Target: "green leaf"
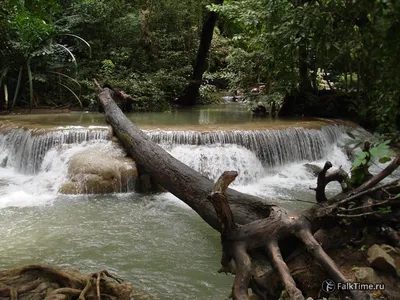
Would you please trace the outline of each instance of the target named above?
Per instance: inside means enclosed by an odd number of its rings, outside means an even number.
[[[353,164],[353,169],[358,167],[362,164],[362,160],[361,159],[357,157],[354,161]]]
[[[391,206],[386,206],[382,207],[380,207],[379,206],[378,211],[383,214],[388,214],[392,212]]]
[[[359,153],[358,157],[359,159],[363,159],[367,157],[367,152],[363,151]]]
[[[367,248],[366,245],[363,245],[358,251],[364,252],[364,250],[365,252]]]
[[[391,158],[386,156],[382,157],[379,159],[379,162],[383,164],[388,162],[391,161]]]

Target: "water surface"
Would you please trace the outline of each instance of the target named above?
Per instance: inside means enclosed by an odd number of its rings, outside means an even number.
[[[67,179],[67,171],[70,159],[79,152],[102,149],[115,153],[115,147],[110,140],[103,115],[99,113],[71,113],[65,114],[0,115],[0,161],[0,203],[0,269],[31,263],[43,263],[76,268],[84,272],[94,272],[105,268],[117,273],[138,288],[147,292],[157,299],[225,299],[229,294],[234,277],[218,273],[221,249],[218,233],[210,227],[193,211],[168,192],[156,195],[124,194],[66,196],[58,193],[59,187]],[[302,165],[312,160],[321,167],[327,159],[348,171],[351,165],[340,146],[344,128],[334,125],[334,121],[315,119],[310,120],[298,119],[285,120],[253,117],[241,104],[215,105],[178,111],[127,115],[143,128],[147,129],[152,138],[176,158],[213,180],[226,170],[237,170],[240,174],[231,187],[241,191],[274,201],[291,210],[301,209],[311,205],[297,200],[315,201],[315,194],[308,188],[316,185],[316,178]],[[340,191],[338,184],[330,184],[327,190],[330,195]],[[231,130],[228,134],[223,129]]]

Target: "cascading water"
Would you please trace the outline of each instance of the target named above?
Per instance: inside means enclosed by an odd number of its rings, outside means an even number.
[[[250,182],[256,182],[265,175],[266,171],[261,162],[254,153],[244,147],[233,144],[214,144],[210,145],[202,145],[198,146],[190,145],[172,145],[170,151],[171,155],[175,157],[187,165],[213,180],[216,180],[225,170],[236,170],[239,174],[238,178],[235,180],[234,184],[246,184]]]
[[[253,185],[254,190],[263,191],[270,194],[264,187],[269,185],[265,179],[273,176],[286,177],[280,173],[289,163],[291,167],[303,161],[315,161],[323,158],[332,153],[332,149],[341,150],[332,147],[345,130],[345,126],[333,125],[323,127],[319,130],[294,127],[280,130],[228,131],[201,132],[193,131],[175,131],[151,130],[147,131],[152,140],[160,144],[175,157],[214,181],[224,170],[235,170],[240,173],[234,184],[238,188]],[[62,182],[66,179],[69,159],[75,154],[93,147],[93,151],[100,147],[111,147],[111,131],[106,127],[88,127],[70,126],[48,130],[40,129],[8,128],[2,127],[0,135],[0,188],[7,196],[7,200],[3,200],[3,205],[10,204],[17,198],[21,199],[21,188],[25,193],[26,198],[29,194],[55,196]],[[304,168],[302,173],[305,177],[310,176]],[[263,186],[254,187],[254,184],[264,182]],[[345,158],[339,165],[345,164]]]
[[[169,193],[155,195],[121,194],[64,196],[57,193],[66,176],[70,161],[78,153],[89,151],[119,154],[106,128],[63,127],[57,130],[8,129],[0,128],[0,234],[2,238],[0,268],[14,267],[26,263],[46,263],[77,268],[84,272],[94,272],[105,268],[117,273],[140,289],[146,290],[156,299],[223,299],[232,284],[232,278],[218,274],[215,269],[220,259],[220,237],[190,209],[185,209],[183,204]],[[350,166],[346,156],[336,144],[345,128],[340,126],[329,126],[320,129],[289,128],[282,130],[195,132],[148,131],[149,135],[174,156],[212,179],[216,179],[225,169],[236,170],[240,173],[234,184],[234,188],[244,192],[279,201],[286,206],[296,210],[300,204],[294,198],[312,200],[313,194],[307,188],[315,185],[315,179],[302,164],[306,161],[322,165],[328,158],[335,166],[342,165],[347,171]],[[338,187],[329,187],[329,191],[334,191]]]
[[[47,131],[40,129],[8,128],[2,127],[0,135],[0,208],[11,206],[34,206],[46,204],[52,202],[55,198],[61,185],[66,179],[69,160],[76,154],[87,149],[89,147],[99,148],[100,147],[112,147],[110,132],[107,127],[91,127],[87,128],[70,126]]]
[[[5,167],[14,167],[18,172],[26,174],[32,174],[37,173],[40,169],[44,158],[49,150],[59,145],[68,144],[77,144],[86,142],[112,139],[110,132],[106,127],[91,127],[85,128],[74,126],[69,127],[64,127],[49,131],[45,131],[44,129],[4,128],[5,134],[0,134],[0,163]]]
[[[263,164],[270,166],[278,165],[282,165],[286,163],[305,160],[312,161],[320,159],[329,152],[329,147],[331,147],[345,131],[346,126],[324,126],[319,130],[296,127],[279,130],[263,130],[241,131],[242,130],[201,132],[195,131],[148,131],[149,135],[154,142],[166,145],[201,145],[224,144],[232,144],[241,146],[247,148],[259,158]]]

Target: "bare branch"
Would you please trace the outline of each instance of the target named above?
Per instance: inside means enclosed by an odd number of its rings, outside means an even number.
[[[279,274],[287,292],[289,293],[290,299],[294,299],[303,300],[304,298],[300,290],[296,287],[296,283],[290,273],[289,269],[282,256],[278,245],[275,241],[267,244],[266,249],[271,259],[273,264],[278,271]]]
[[[324,166],[324,167],[318,175],[317,182],[317,187],[315,188],[309,188],[316,191],[316,199],[318,203],[324,202],[328,200],[327,199],[325,193],[325,189],[327,185],[328,184],[333,181],[336,181],[340,183],[342,187],[342,190],[346,191],[349,187],[347,174],[341,167],[336,170],[333,172],[327,174],[327,171],[332,167],[332,163],[328,161],[327,161]]]
[[[375,215],[378,213],[376,212],[366,212],[366,213],[350,215],[344,214],[337,214],[336,216],[340,217],[351,218],[357,218],[364,217],[370,215]]]
[[[212,203],[215,209],[218,218],[221,223],[222,228],[221,232],[223,235],[228,233],[237,228],[231,209],[228,202],[227,197],[226,191],[229,185],[234,181],[238,174],[236,171],[225,171],[219,178],[215,184],[212,193],[208,196],[208,200]]]
[[[248,286],[251,275],[250,276],[251,265],[251,261],[249,256],[246,251],[244,244],[236,244],[233,253],[234,258],[236,265],[236,273],[232,292],[234,300],[248,300]]]
[[[315,259],[328,273],[334,281],[339,282],[347,282],[347,280],[342,274],[334,262],[327,253],[326,253],[310,231],[310,230],[306,229],[302,229],[296,232],[296,236],[303,242],[307,250]],[[360,295],[352,290],[351,293],[354,299],[361,299]]]
[[[375,191],[378,190],[389,187],[394,186],[399,182],[400,182],[400,179],[396,179],[386,184],[374,187],[367,190],[362,191],[356,194],[355,195],[353,190],[352,193],[349,194],[349,196],[337,202],[335,202],[326,208],[334,208],[346,203],[350,201],[360,197],[367,194]]]
[[[371,208],[380,206],[393,202],[395,200],[400,199],[400,196],[396,196],[380,202],[369,205],[352,208],[348,209],[342,210],[342,212],[349,212],[358,210],[363,209]]]

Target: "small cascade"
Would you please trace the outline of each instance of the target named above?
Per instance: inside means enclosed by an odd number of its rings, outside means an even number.
[[[261,178],[265,175],[265,170],[260,161],[251,151],[241,146],[228,144],[227,145],[217,144],[212,145],[202,145],[198,146],[192,145],[177,145],[170,150],[170,154],[184,163],[212,180],[216,180],[224,171],[231,170],[237,171],[239,175],[233,183],[235,185],[246,184],[250,182],[254,182]]]
[[[106,127],[87,127],[75,126],[45,129],[35,128],[13,127],[2,125],[0,129],[0,207],[34,205],[53,201],[58,193],[71,194],[125,192],[132,192],[138,175],[133,161],[126,161],[124,150],[111,141],[111,131]],[[251,131],[235,130],[202,132],[198,131],[170,131],[152,130],[146,131],[150,138],[184,163],[215,181],[225,170],[236,170],[240,174],[233,184],[237,188],[254,185],[268,178],[274,182],[286,181],[293,178],[280,170],[291,164],[298,164],[302,174],[301,181],[308,177],[307,171],[301,167],[302,161],[317,161],[328,156],[347,127],[339,125],[333,125],[315,129],[309,129],[297,127],[291,127],[278,130],[255,130]],[[265,195],[271,190],[266,190],[268,183],[254,190],[262,190]]]
[[[190,145],[235,144],[243,147],[249,150],[257,156],[263,164],[269,166],[282,165],[286,163],[305,160],[310,161],[314,161],[320,159],[326,155],[331,147],[346,130],[346,126],[336,125],[322,127],[321,129],[309,129],[297,127],[286,128],[281,130],[263,130],[243,131],[239,130],[202,132],[196,131],[161,131],[155,130],[147,132],[153,141],[160,144],[169,145]]]
[[[67,144],[79,144],[79,143],[111,139],[111,133],[107,127],[90,127],[86,128],[77,126],[65,127],[50,130],[38,129],[12,128],[2,128],[3,134],[0,133],[0,167],[12,167],[20,173],[27,174],[34,174],[39,172],[41,166],[46,153],[51,149],[57,146]]]

